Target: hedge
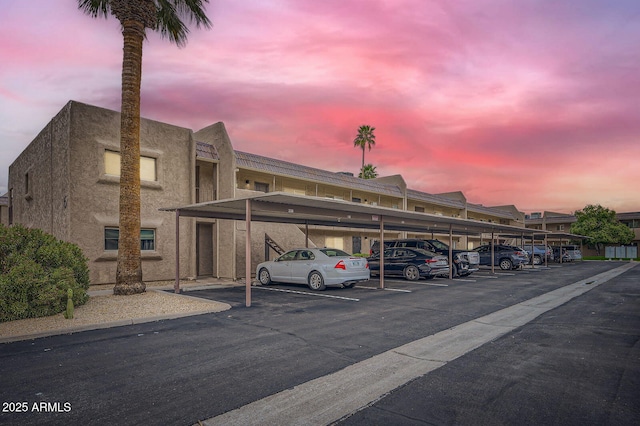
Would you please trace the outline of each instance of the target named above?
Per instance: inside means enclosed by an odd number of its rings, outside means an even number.
[[[73,292],[73,300],[75,307],[83,304],[89,299],[86,291],[89,286],[89,270],[87,264],[88,260],[77,245],[59,240],[39,229],[31,229],[18,225],[7,227],[0,224],[0,322],[52,315],[65,311],[67,303],[67,292],[70,287]]]

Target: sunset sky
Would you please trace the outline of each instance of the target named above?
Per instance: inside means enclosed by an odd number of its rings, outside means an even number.
[[[380,176],[402,174],[409,187],[431,193],[462,191],[470,202],[488,206],[510,204],[527,213],[547,210],[570,213],[589,204],[600,204],[619,212],[640,211],[640,0],[211,0],[206,11],[214,26],[210,31],[192,28],[187,46],[181,49],[151,33],[143,48],[142,116],[195,130],[216,122],[224,122],[235,149],[333,171],[359,172],[362,153],[352,145],[361,124],[375,126],[376,144],[364,159],[375,166]],[[7,191],[8,166],[70,99],[119,111],[122,38],[117,19],[93,19],[77,9],[77,0],[0,0],[0,195]]]

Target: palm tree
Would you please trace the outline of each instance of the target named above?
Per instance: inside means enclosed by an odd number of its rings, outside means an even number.
[[[78,8],[93,18],[115,16],[120,22],[124,41],[122,75],[121,122],[120,134],[121,166],[119,212],[119,243],[116,278],[114,294],[126,295],[144,292],[146,287],[142,279],[140,248],[140,95],[143,42],[146,37],[146,29],[157,31],[179,47],[183,47],[186,43],[189,30],[183,20],[196,23],[196,27],[210,28],[211,24],[204,11],[203,3],[208,3],[208,0],[78,0]]]
[[[368,125],[363,125],[359,127],[357,136],[354,140],[354,147],[361,147],[362,151],[362,166],[361,171],[364,166],[364,162],[365,148],[367,145],[370,152],[372,146],[375,145],[375,137],[374,133],[375,128]]]
[[[364,166],[363,167],[358,177],[364,179],[373,179],[377,177],[378,175],[376,168],[373,164],[368,164]]]

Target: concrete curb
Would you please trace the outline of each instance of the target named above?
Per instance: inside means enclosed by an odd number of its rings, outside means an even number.
[[[231,309],[231,305],[225,303],[198,297],[186,295],[185,293],[176,294],[166,291],[174,289],[171,287],[158,287],[147,290],[149,292],[156,292],[163,293],[172,297],[184,297],[213,304],[224,305],[224,309],[205,309],[197,311],[171,314],[158,315],[138,318],[134,318],[80,326],[71,327],[21,335],[17,336],[4,337],[0,337],[0,344],[34,339],[59,335],[71,334],[86,331],[103,329],[122,326],[140,324],[164,320],[168,320],[211,313],[222,312]],[[112,294],[112,290],[88,291],[89,296],[104,296]],[[227,287],[220,285],[202,285],[204,286],[191,287],[190,290],[209,289],[219,287]]]

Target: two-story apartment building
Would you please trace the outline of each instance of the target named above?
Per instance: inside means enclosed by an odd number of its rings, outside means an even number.
[[[143,277],[148,281],[172,279],[175,265],[175,215],[158,209],[216,200],[235,198],[254,193],[280,191],[313,197],[324,197],[397,209],[524,227],[524,215],[513,206],[489,207],[468,203],[462,192],[431,194],[409,188],[403,177],[399,175],[363,180],[350,174],[329,171],[235,150],[223,124],[217,123],[197,131],[151,120],[141,119],[141,238]],[[79,244],[88,258],[93,284],[114,282],[118,242],[119,144],[119,112],[70,101],[45,127],[9,167],[9,193],[1,206],[2,223],[18,223],[43,229],[61,239]],[[244,277],[243,239],[244,223],[221,219],[182,218],[180,226],[180,269],[184,276],[210,276],[232,278]],[[377,231],[319,226],[303,230],[292,224],[255,224],[252,245],[266,247],[265,256],[269,254],[266,239],[285,249],[303,245],[332,246],[352,252],[368,253],[371,240],[378,235]],[[456,236],[453,243],[460,247],[472,247],[480,243],[481,236]],[[404,236],[390,231],[388,238]]]

